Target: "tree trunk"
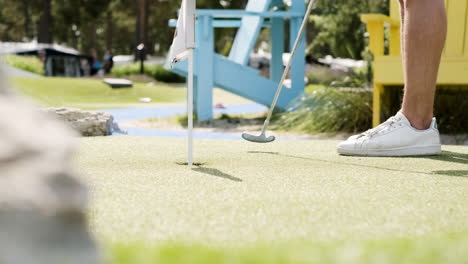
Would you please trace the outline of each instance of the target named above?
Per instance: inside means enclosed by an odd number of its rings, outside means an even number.
[[[142,43],[145,45],[145,49],[143,51],[143,57],[146,58],[146,52],[148,49],[148,43],[147,39],[148,33],[148,1],[146,0],[136,0],[137,13],[135,27],[136,25],[136,41],[135,46],[137,46]],[[135,48],[135,59],[137,59],[140,55],[139,51]]]
[[[107,12],[106,17],[106,47],[107,51],[112,52],[113,52],[113,39],[114,27],[113,14],[111,9],[110,8]]]
[[[51,43],[53,42],[52,31],[52,22],[51,5],[51,1],[53,0],[41,0],[42,7],[42,11],[39,19],[38,26],[38,42],[41,43]]]
[[[82,28],[82,33],[84,37],[81,38],[82,44],[82,50],[87,53],[92,53],[92,50],[96,50],[97,53],[100,54],[102,53],[102,47],[97,46],[97,34],[96,32],[97,28],[97,24],[95,23],[86,23]]]
[[[30,1],[28,0],[22,0],[22,6],[21,8],[23,12],[24,19],[24,33],[27,39],[29,40],[33,39],[33,33],[31,29],[31,24],[30,5]]]

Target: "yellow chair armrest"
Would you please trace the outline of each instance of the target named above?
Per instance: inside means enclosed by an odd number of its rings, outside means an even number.
[[[380,14],[361,14],[361,20],[367,24],[367,30],[369,34],[369,47],[372,53],[376,56],[384,55],[384,29],[387,24],[390,28],[390,55],[400,55],[400,21],[394,19],[388,16]]]
[[[361,21],[367,24],[372,23],[379,23],[383,25],[387,24],[393,27],[394,26],[399,27],[400,25],[400,21],[398,20],[396,20],[388,16],[380,14],[362,14],[361,17]]]

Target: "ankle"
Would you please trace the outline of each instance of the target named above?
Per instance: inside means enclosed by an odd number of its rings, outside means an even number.
[[[419,115],[414,113],[410,111],[406,111],[403,108],[402,112],[409,121],[412,127],[419,130],[426,130],[430,128],[432,122],[433,114]]]

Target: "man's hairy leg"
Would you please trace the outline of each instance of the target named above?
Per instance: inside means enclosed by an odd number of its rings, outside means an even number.
[[[402,108],[402,112],[409,120],[414,128],[423,130],[429,128],[433,115],[434,101],[437,77],[441,56],[445,41],[447,29],[447,21],[444,0],[400,0],[401,4],[403,24],[402,51],[405,75],[405,89]]]

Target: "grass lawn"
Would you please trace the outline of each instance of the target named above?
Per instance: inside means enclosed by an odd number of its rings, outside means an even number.
[[[176,86],[171,86],[164,84],[149,85],[144,83],[134,83],[134,87],[129,89],[112,89],[100,80],[68,78],[14,78],[12,82],[22,93],[37,100],[45,105],[57,107],[63,106],[87,109],[117,108],[134,106],[139,104],[145,106],[139,102],[139,98],[144,97],[151,97],[154,103],[163,102],[180,102],[184,100],[186,90]]]
[[[90,221],[93,231],[109,250],[115,263],[236,263],[468,263],[468,147],[444,146],[444,154],[439,157],[397,158],[362,158],[338,156],[335,152],[336,141],[283,141],[265,145],[254,145],[243,141],[197,140],[195,145],[197,161],[204,165],[191,169],[176,163],[185,161],[185,141],[181,139],[126,137],[80,139],[81,147],[76,159],[78,170],[91,187]]]
[[[112,89],[100,80],[88,79],[64,78],[48,78],[15,78],[11,81],[19,91],[47,106],[61,107],[61,106],[78,108],[91,110],[98,109],[123,108],[128,107],[145,107],[152,106],[152,104],[147,104],[139,103],[139,98],[144,97],[148,97],[152,98],[153,103],[170,103],[185,104],[186,89],[180,84],[172,84],[158,83],[155,85],[151,85],[144,83],[134,83],[134,87],[130,89]],[[245,99],[219,89],[214,89],[214,103],[233,104],[246,104],[252,102]]]

